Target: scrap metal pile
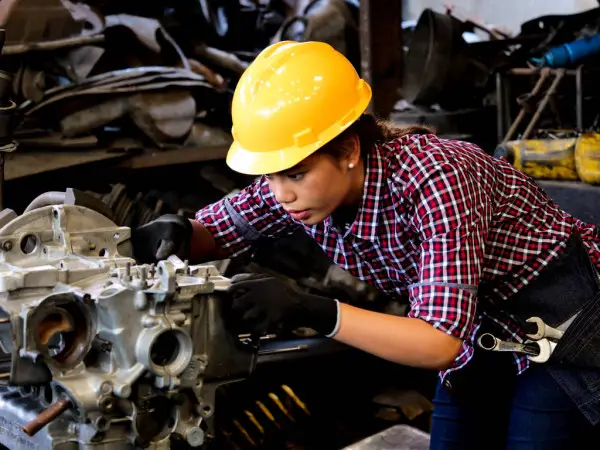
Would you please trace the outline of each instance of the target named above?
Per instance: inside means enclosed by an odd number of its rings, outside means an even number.
[[[1,68],[13,76],[13,97],[18,106],[18,129],[15,136],[23,147],[139,149],[205,144],[207,129],[218,144],[228,142],[230,126],[229,104],[238,78],[259,51],[270,43],[286,39],[304,40],[317,39],[329,42],[348,56],[358,66],[358,49],[357,2],[340,0],[298,1],[198,1],[154,2],[90,0],[85,2],[62,0],[4,0],[0,9],[0,22],[6,30],[6,43],[2,53]]]
[[[570,15],[545,15],[533,18],[522,24],[520,30],[513,35],[450,10],[441,13],[425,8],[415,25],[406,25],[406,54],[400,93],[401,100],[392,116],[398,122],[421,122],[437,126],[439,131],[477,141],[491,153],[497,145],[505,140],[531,136],[539,129],[570,130],[587,130],[597,127],[599,91],[594,79],[600,66],[600,38],[598,34],[600,22],[600,8],[593,9]]]

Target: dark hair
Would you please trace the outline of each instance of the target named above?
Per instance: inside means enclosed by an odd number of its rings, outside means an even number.
[[[325,153],[335,157],[339,157],[343,155],[347,148],[344,144],[347,139],[353,134],[357,135],[359,139],[361,148],[361,156],[365,156],[371,148],[375,144],[388,142],[406,135],[413,134],[435,134],[435,129],[424,125],[414,125],[403,128],[398,127],[389,121],[378,119],[372,115],[368,114],[364,114],[358,119],[351,126],[338,136],[321,148],[319,152]]]

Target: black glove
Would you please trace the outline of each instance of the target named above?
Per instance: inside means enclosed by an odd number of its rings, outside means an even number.
[[[188,218],[173,214],[167,214],[160,217],[139,227],[132,232],[132,241],[134,257],[139,263],[153,263],[167,258],[171,255],[175,255],[182,259],[187,259],[189,255],[190,242],[193,234],[193,227]]]
[[[228,290],[231,297],[231,322],[235,328],[241,331],[260,333],[278,332],[284,329],[293,329],[301,327],[307,327],[327,336],[335,331],[338,319],[338,302],[330,298],[299,292],[280,279],[257,274],[242,274],[232,277],[232,284]]]

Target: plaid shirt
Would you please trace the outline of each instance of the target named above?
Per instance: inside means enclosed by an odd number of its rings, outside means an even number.
[[[333,261],[356,277],[378,288],[389,295],[408,296],[411,305],[409,317],[420,318],[436,328],[464,340],[462,347],[451,368],[441,373],[442,378],[450,371],[463,367],[472,356],[476,333],[482,321],[489,319],[498,325],[501,339],[523,342],[524,334],[517,322],[509,315],[495,310],[486,311],[484,297],[496,302],[508,298],[530,282],[550,262],[560,254],[572,232],[578,230],[596,266],[600,266],[600,239],[596,228],[565,213],[528,177],[505,162],[491,157],[473,144],[441,139],[433,135],[408,135],[372,149],[366,160],[366,175],[363,197],[357,217],[348,229],[337,229],[331,218],[313,226],[306,226],[290,217],[276,201],[264,177],[230,198],[205,207],[195,217],[210,230],[218,244],[233,258],[248,250],[250,243],[234,224],[242,218],[263,236],[280,236],[300,226],[316,240]],[[515,354],[518,373],[528,367],[527,357]]]

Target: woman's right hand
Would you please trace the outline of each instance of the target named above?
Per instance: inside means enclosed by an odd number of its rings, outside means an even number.
[[[193,228],[189,219],[175,214],[167,214],[143,225],[132,231],[131,241],[132,241],[134,257],[138,263],[146,264],[150,263],[154,263],[167,258],[171,255],[175,255],[182,259],[188,259],[190,252],[190,245],[193,233]]]

